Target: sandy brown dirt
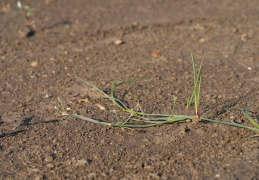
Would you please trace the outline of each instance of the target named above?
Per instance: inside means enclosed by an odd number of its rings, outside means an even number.
[[[227,109],[234,106],[245,108],[250,104],[259,101],[259,0],[144,0],[140,1],[124,0],[112,0],[108,1],[96,0],[67,0],[33,1],[27,0],[21,2],[35,8],[33,18],[35,22],[35,35],[29,38],[26,37],[27,30],[21,15],[16,13],[16,0],[0,0],[0,83],[0,149],[1,153],[0,168],[0,179],[179,179],[259,179],[259,148],[258,137],[250,138],[255,132],[248,130],[219,124],[202,122],[198,123],[170,124],[151,128],[130,130],[104,126],[62,116],[53,106],[59,106],[58,97],[61,98],[69,113],[76,112],[89,117],[112,122],[116,121],[115,115],[111,111],[117,108],[108,101],[96,97],[96,93],[74,77],[78,76],[108,92],[112,82],[117,78],[121,81],[136,78],[145,78],[149,80],[126,84],[118,88],[114,94],[121,99],[131,108],[136,108],[136,98],[144,111],[150,113],[170,113],[173,103],[173,95],[178,97],[175,113],[183,114],[186,100],[192,89],[192,67],[189,49],[195,56],[198,65],[205,53],[212,52],[205,59],[203,69],[203,77],[200,108],[202,117],[212,118],[217,120],[230,122],[230,117],[234,116],[236,122],[250,125],[239,111]],[[90,103],[69,101],[78,92],[83,97],[89,98]],[[251,108],[250,115],[258,121],[259,103]],[[152,57],[151,54],[156,51],[160,53],[161,57]],[[113,44],[118,38],[125,43],[119,45]],[[107,110],[101,110],[96,104],[104,106]]]

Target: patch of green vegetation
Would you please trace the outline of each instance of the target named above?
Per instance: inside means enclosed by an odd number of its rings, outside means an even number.
[[[114,81],[111,87],[111,91],[110,96],[97,87],[90,83],[78,78],[79,80],[95,89],[103,95],[103,97],[108,99],[119,108],[123,111],[128,113],[130,115],[126,118],[123,118],[123,120],[118,119],[118,123],[112,123],[95,120],[81,115],[76,114],[72,114],[69,116],[76,118],[99,124],[110,126],[125,128],[144,128],[156,126],[165,124],[178,123],[190,122],[197,121],[206,121],[238,127],[252,130],[259,131],[259,124],[254,121],[250,116],[248,112],[250,107],[255,104],[248,105],[245,111],[238,107],[234,107],[231,109],[237,109],[241,111],[244,115],[255,127],[246,126],[235,122],[234,121],[230,122],[225,122],[201,117],[199,113],[200,92],[201,88],[202,74],[202,61],[200,65],[197,73],[196,73],[194,57],[191,52],[192,64],[193,64],[194,82],[194,89],[192,95],[188,98],[186,107],[186,111],[185,115],[175,115],[173,114],[175,106],[176,98],[174,96],[174,102],[172,112],[171,114],[149,114],[142,111],[140,106],[140,111],[136,111],[127,107],[123,102],[115,97],[114,94],[115,89],[123,84],[135,81],[144,80],[142,79],[135,79],[124,81],[120,83],[116,84],[116,81]],[[188,109],[193,102],[195,107],[196,115],[187,115]],[[61,103],[62,109],[58,111],[64,115],[69,115],[65,111],[63,105]]]

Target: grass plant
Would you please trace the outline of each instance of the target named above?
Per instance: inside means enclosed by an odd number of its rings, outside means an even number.
[[[117,122],[113,123],[96,120],[80,115],[76,114],[72,114],[69,116],[90,122],[110,126],[125,128],[144,128],[156,126],[165,124],[178,123],[190,122],[197,121],[207,121],[222,124],[243,128],[252,130],[259,131],[259,124],[252,119],[249,114],[249,109],[253,104],[248,106],[245,111],[238,107],[234,107],[231,109],[237,109],[241,111],[247,119],[251,122],[254,127],[247,126],[233,122],[235,121],[230,122],[226,122],[205,118],[200,116],[199,111],[200,94],[202,77],[202,61],[200,65],[197,73],[196,73],[194,57],[191,52],[192,64],[193,64],[194,82],[194,88],[191,96],[188,98],[186,108],[186,115],[174,115],[175,101],[176,103],[176,97],[174,97],[174,102],[171,114],[152,114],[146,113],[142,111],[141,107],[139,107],[139,111],[130,109],[120,100],[115,97],[114,93],[117,87],[129,82],[138,81],[144,79],[135,79],[124,81],[120,83],[116,84],[116,80],[112,83],[110,95],[107,94],[97,87],[90,83],[83,80],[79,78],[78,79],[84,83],[92,87],[96,90],[101,93],[103,97],[108,99],[121,110],[128,113],[129,116],[121,119],[117,118]],[[187,115],[188,109],[194,100],[194,104],[196,113],[195,115]],[[68,115],[61,103],[62,109],[58,111],[64,115]]]
[[[29,30],[28,34],[27,32],[27,37],[31,37],[32,36],[35,34],[35,31],[32,26],[33,22],[31,19],[32,12],[35,10],[31,8],[27,5],[21,5],[23,4],[19,1],[17,1],[17,6],[19,9],[18,13],[21,13],[22,14],[26,24],[26,26]]]

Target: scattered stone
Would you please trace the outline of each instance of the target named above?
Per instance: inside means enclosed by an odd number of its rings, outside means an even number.
[[[55,167],[52,163],[48,164],[47,163],[47,168],[52,169]]]
[[[83,102],[87,103],[91,101],[88,100],[88,98],[83,98],[85,99],[81,99],[77,102],[81,102],[79,103]]]
[[[205,28],[205,26],[201,24],[198,24],[194,26],[194,29],[200,30],[204,30]]]
[[[47,156],[45,159],[46,162],[52,162],[54,160],[53,156]]]
[[[160,179],[160,175],[156,173],[150,173],[150,176],[154,179]]]
[[[39,180],[43,179],[42,176],[37,176],[33,179],[35,180]]]
[[[241,40],[244,42],[246,42],[249,38],[250,37],[246,34],[242,34],[241,36]]]
[[[162,132],[157,132],[159,133],[155,133],[155,135],[160,136],[164,135],[163,134]]]
[[[55,144],[57,143],[57,139],[54,138],[52,142]],[[56,153],[55,151],[54,153]]]
[[[68,32],[68,34],[70,37],[74,37],[75,35],[75,33],[73,32]],[[81,51],[79,49],[74,49],[78,51],[78,50]]]
[[[40,64],[36,61],[35,61],[31,63],[32,68],[33,67],[36,67]]]
[[[73,100],[77,101],[82,99],[80,95],[81,94],[76,94],[70,99]]]
[[[67,165],[71,165],[72,163],[69,159],[66,163]]]
[[[53,0],[45,0],[45,4],[49,4],[53,2]]]
[[[233,27],[232,32],[235,33],[239,32],[239,29],[238,28],[234,28]]]
[[[103,138],[100,142],[101,145],[102,143],[102,145],[106,143],[104,139]]]
[[[123,41],[121,40],[117,40],[113,43],[116,45],[120,45],[123,44]]]
[[[20,30],[17,32],[18,34],[21,38],[26,36],[26,32],[25,32],[21,30]]]
[[[183,127],[181,127],[180,131],[181,135],[184,135],[187,131],[188,133],[188,128],[185,126]]]
[[[76,166],[82,166],[86,164],[87,164],[87,160],[83,159],[82,160],[78,160],[75,165]]]
[[[162,55],[158,52],[153,52],[152,55],[152,57],[160,57]]]
[[[96,173],[91,173],[87,175],[89,179],[96,179]]]
[[[215,177],[215,178],[219,178],[220,176],[220,174],[216,174]]]
[[[165,165],[169,164],[165,161],[160,161],[160,164]]]
[[[137,22],[133,22],[132,25],[134,27],[136,27],[140,24]]]
[[[101,110],[105,110],[107,109],[103,106],[99,104],[94,104]]]
[[[47,99],[51,98],[53,96],[50,94],[46,94],[44,97]]]
[[[130,179],[124,177],[119,180],[128,180]]]
[[[250,67],[248,67],[248,70],[252,70],[252,68]]]
[[[10,4],[5,4],[7,5],[3,5],[3,8],[2,6],[1,11],[5,12],[9,12],[11,9],[11,8]]]
[[[39,172],[39,169],[35,168],[33,168],[28,170],[31,172]]]
[[[206,40],[208,39],[202,38],[198,41],[201,43],[204,43],[208,41]]]

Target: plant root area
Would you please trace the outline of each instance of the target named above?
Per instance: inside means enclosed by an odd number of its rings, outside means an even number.
[[[117,83],[131,79],[142,78],[146,80],[127,83],[117,88],[113,94],[129,108],[148,113],[171,114],[175,97],[177,97],[174,114],[184,115],[186,102],[193,90],[193,82],[192,61],[189,51],[193,52],[197,70],[204,55],[210,52],[203,60],[201,89],[199,110],[201,117],[228,122],[233,121],[240,124],[252,126],[240,111],[228,108],[237,107],[244,109],[251,104],[259,101],[259,18],[258,13],[259,1],[255,0],[180,0],[144,0],[140,1],[122,0],[45,0],[39,1],[25,0],[20,3],[34,9],[30,17],[33,22],[34,34],[28,35],[28,30],[21,14],[17,13],[17,0],[1,0],[0,5],[0,150],[0,179],[118,179],[122,180],[141,179],[259,179],[259,140],[255,131],[204,121],[162,125],[157,127],[132,129],[112,127],[88,122],[63,115],[53,107],[61,109],[60,100],[68,114],[76,113],[96,120],[115,123],[126,121],[129,115],[124,113],[92,88],[79,81],[76,76],[93,84],[109,95],[114,79]],[[259,103],[249,109],[250,116],[258,122]],[[194,104],[189,109],[188,115],[195,115]]]

